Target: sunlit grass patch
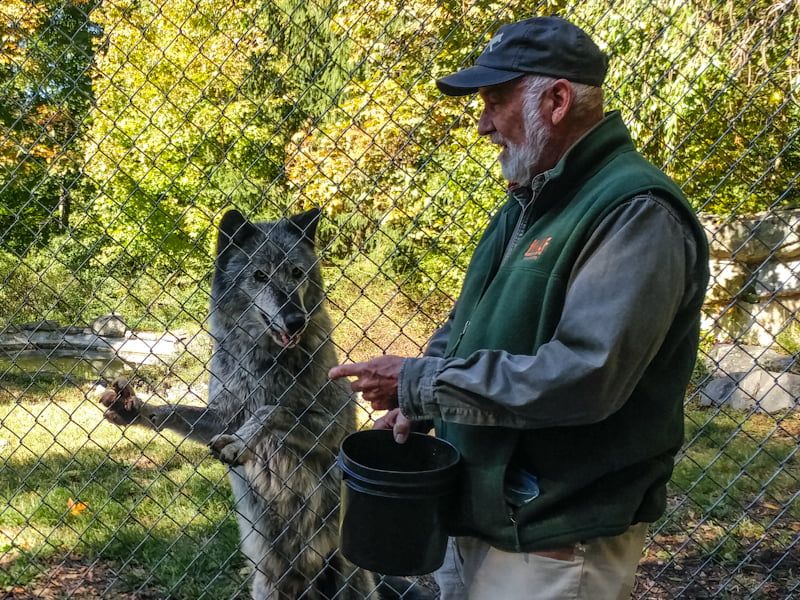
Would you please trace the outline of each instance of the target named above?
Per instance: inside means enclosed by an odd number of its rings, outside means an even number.
[[[76,553],[91,559],[101,557],[120,565],[119,580],[132,587],[145,585],[164,591],[164,597],[187,598],[231,596],[243,585],[239,572],[244,564],[238,553],[238,535],[235,519],[231,514],[225,466],[209,457],[207,448],[169,434],[162,436],[146,429],[132,428],[123,430],[103,420],[100,406],[84,394],[74,394],[67,400],[33,396],[0,405],[0,420],[3,426],[0,447],[0,496],[5,500],[0,508],[0,586],[26,585],[36,578],[48,563]],[[215,580],[214,594],[206,589]]]

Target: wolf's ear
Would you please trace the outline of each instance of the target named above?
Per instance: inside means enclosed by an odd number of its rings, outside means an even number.
[[[316,229],[321,212],[320,208],[314,208],[302,213],[289,217],[288,220],[309,243],[313,246],[315,242]]]
[[[235,244],[240,247],[243,245],[243,241],[251,236],[254,230],[254,226],[248,221],[243,216],[238,210],[232,209],[225,213],[220,221],[218,238],[217,243],[217,255],[220,256],[230,245]]]

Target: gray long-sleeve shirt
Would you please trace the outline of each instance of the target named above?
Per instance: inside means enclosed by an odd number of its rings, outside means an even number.
[[[682,222],[683,217],[666,202],[651,194],[634,197],[607,216],[595,232],[577,262],[568,285],[562,317],[552,339],[540,347],[535,355],[517,355],[495,350],[480,350],[465,358],[442,358],[450,333],[450,320],[434,334],[423,357],[405,359],[397,388],[402,413],[413,419],[438,418],[464,424],[532,428],[589,424],[606,418],[624,403],[662,343],[676,312],[694,293],[692,275],[698,252],[689,227]]]

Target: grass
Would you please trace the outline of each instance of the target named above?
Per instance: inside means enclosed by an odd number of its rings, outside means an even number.
[[[87,561],[103,559],[118,565],[119,585],[130,589],[146,588],[164,599],[234,597],[244,585],[239,573],[244,564],[238,552],[238,534],[223,465],[209,457],[206,447],[134,428],[123,431],[103,420],[100,408],[81,388],[72,388],[50,402],[50,395],[39,396],[27,393],[16,402],[5,401],[0,407],[4,443],[0,452],[0,494],[4,501],[0,513],[0,587],[28,585],[50,565],[69,556],[81,556]]]
[[[791,412],[783,415],[750,414],[730,409],[706,409],[690,407],[686,414],[688,444],[685,454],[677,465],[673,480],[675,487],[689,492],[704,512],[715,518],[726,519],[756,501],[784,507],[787,515],[800,520],[800,503],[792,500],[800,485],[800,455],[798,451],[798,438],[800,434],[800,415]]]
[[[179,599],[245,597],[244,562],[238,552],[238,534],[223,465],[210,458],[204,447],[172,437],[134,428],[123,431],[105,421],[88,388],[44,382],[34,389],[21,387],[16,394],[7,382],[2,385],[0,460],[0,588],[32,586],[54,563],[78,556],[83,562],[106,561],[114,566],[113,590],[120,593],[146,589],[150,597]],[[797,448],[800,415],[748,415],[691,406],[686,410],[687,446],[678,463],[670,486],[673,505],[654,541],[653,552],[666,562],[707,555],[719,563],[735,565],[755,551],[785,552],[800,531],[800,506],[797,499],[800,464]]]
[[[224,466],[210,458],[206,448],[167,434],[162,436],[140,428],[121,429],[104,421],[93,387],[72,377],[55,374],[26,375],[7,373],[0,376],[0,498],[0,589],[34,588],[56,566],[76,557],[84,564],[110,564],[114,596],[141,589],[146,597],[176,599],[246,597],[245,563],[238,551],[238,532]],[[426,340],[435,327],[436,318],[408,309],[409,299],[392,294],[383,279],[370,272],[353,268],[331,286],[329,308],[336,327],[334,334],[342,361],[358,361],[386,352],[417,356],[421,351],[419,340]],[[204,385],[210,348],[205,335],[194,337],[188,351],[176,364],[139,368],[135,380],[158,395],[166,396],[171,389]],[[359,416],[363,423],[371,418],[366,409]]]
[[[780,415],[750,414],[725,408],[707,408],[690,404],[686,411],[686,446],[679,458],[669,487],[671,508],[659,525],[659,532],[652,547],[662,560],[679,562],[688,558],[702,557],[731,567],[767,556],[781,558],[784,554],[792,555],[800,529],[800,451],[800,416],[797,412]],[[790,570],[796,566],[789,562],[784,566]]]
[[[104,581],[96,596],[66,595],[76,598],[100,597],[189,600],[199,598],[247,598],[246,568],[239,551],[238,533],[224,466],[209,457],[207,448],[174,437],[132,428],[124,431],[104,421],[91,386],[76,379],[54,375],[27,376],[4,373],[0,381],[0,590],[37,590],[45,578],[58,579],[61,573],[54,565],[88,564],[102,572]],[[711,561],[735,574],[737,565],[752,561],[773,577],[786,569],[783,586],[790,589],[798,561],[780,559],[795,554],[800,534],[800,412],[777,415],[753,414],[689,404],[686,409],[686,443],[670,483],[669,513],[655,526],[649,556],[660,564],[675,565],[677,578],[692,577],[686,563]],[[437,298],[420,307],[395,291],[397,286],[361,264],[331,282],[329,309],[336,324],[334,335],[342,361],[359,361],[384,353],[416,356],[443,315]],[[208,339],[198,334],[177,364],[143,368],[135,374],[153,393],[163,396],[186,387],[196,389],[207,381]],[[367,422],[371,415],[363,410],[361,420]]]

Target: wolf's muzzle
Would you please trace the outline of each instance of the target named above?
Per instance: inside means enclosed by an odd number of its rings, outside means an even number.
[[[293,336],[298,335],[305,329],[307,322],[305,313],[301,312],[294,312],[284,315],[282,310],[281,313],[285,331]]]

